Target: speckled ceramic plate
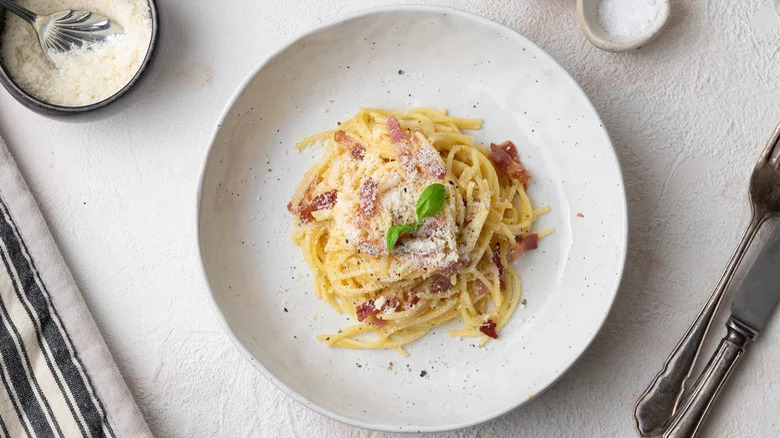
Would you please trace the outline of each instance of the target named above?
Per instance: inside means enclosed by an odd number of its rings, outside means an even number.
[[[217,126],[203,171],[198,204],[198,239],[205,279],[220,320],[242,353],[268,378],[291,397],[322,414],[355,426],[386,431],[440,431],[470,426],[496,417],[531,400],[557,380],[587,348],[606,318],[618,287],[626,253],[627,212],[620,170],[611,143],[591,103],[572,78],[551,57],[521,35],[484,18],[451,9],[405,6],[363,11],[306,33],[270,57],[241,84]],[[408,358],[391,351],[364,351],[332,349],[315,340],[315,335],[348,326],[349,322],[313,295],[312,278],[298,248],[291,243],[292,220],[285,207],[298,182],[322,151],[314,149],[299,153],[292,146],[304,136],[331,128],[364,105],[404,109],[422,105],[447,108],[453,115],[484,118],[484,129],[472,133],[481,142],[513,140],[534,177],[528,192],[537,205],[549,204],[552,210],[537,225],[557,230],[541,242],[540,249],[521,258],[519,268],[528,305],[516,313],[499,338],[478,349],[472,340],[448,337],[442,328],[409,346]]]

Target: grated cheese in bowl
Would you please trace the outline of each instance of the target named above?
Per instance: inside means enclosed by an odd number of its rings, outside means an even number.
[[[84,106],[99,102],[110,97],[120,90],[132,79],[143,63],[149,46],[152,32],[152,19],[148,0],[16,0],[19,4],[40,14],[47,14],[64,9],[85,10],[106,16],[123,28],[124,34],[109,38],[106,42],[89,44],[65,53],[54,54],[51,61],[45,56],[34,30],[27,22],[9,12],[5,14],[5,21],[0,39],[0,56],[11,79],[28,93],[51,104],[72,107]]]

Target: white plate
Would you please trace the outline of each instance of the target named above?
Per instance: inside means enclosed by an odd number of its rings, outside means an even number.
[[[305,34],[269,58],[240,86],[217,126],[203,172],[198,203],[198,237],[204,275],[222,323],[240,350],[263,374],[296,400],[325,415],[356,426],[385,431],[442,431],[478,424],[520,406],[555,382],[585,350],[604,322],[617,291],[626,254],[627,216],[621,173],[610,140],[589,100],[571,77],[551,57],[521,35],[484,18],[454,10],[435,7],[405,6],[363,11]],[[523,257],[518,265],[528,306],[517,311],[499,339],[477,349],[472,341],[447,337],[442,328],[409,346],[408,358],[391,351],[360,351],[328,348],[314,338],[316,334],[330,332],[350,324],[323,302],[315,299],[309,269],[290,237],[293,222],[285,206],[306,170],[322,152],[318,149],[296,152],[292,146],[304,136],[333,128],[363,105],[401,109],[424,105],[449,109],[453,115],[484,118],[484,129],[471,133],[481,142],[512,140],[519,146],[522,160],[534,176],[528,192],[536,205],[549,204],[552,209],[536,228],[555,227],[555,233],[540,242],[540,249]]]

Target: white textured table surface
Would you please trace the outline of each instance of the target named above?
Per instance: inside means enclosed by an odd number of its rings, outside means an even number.
[[[391,3],[386,1],[263,1],[161,0],[160,5],[162,36],[156,61],[140,86],[141,103],[122,114],[99,122],[75,124],[52,121],[25,110],[4,91],[0,92],[0,130],[31,186],[117,362],[153,431],[160,437],[350,437],[391,436],[348,427],[315,414],[291,401],[245,362],[221,330],[205,296],[196,265],[193,212],[198,175],[210,133],[225,102],[248,71],[286,40],[322,21],[359,8]],[[659,39],[640,50],[624,54],[603,53],[587,43],[577,27],[574,0],[432,1],[481,14],[518,30],[545,49],[577,79],[594,102],[612,136],[623,167],[630,206],[630,251],[622,288],[606,326],[588,352],[560,382],[528,406],[483,426],[443,435],[449,437],[633,437],[632,405],[697,311],[722,270],[748,219],[746,180],[761,145],[780,118],[780,0],[672,0],[672,21]],[[712,414],[705,437],[780,437],[780,348],[780,321],[775,320],[752,349]]]

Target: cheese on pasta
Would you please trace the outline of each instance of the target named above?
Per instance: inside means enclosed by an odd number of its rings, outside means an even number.
[[[520,162],[513,143],[491,144],[490,149],[475,144],[473,138],[462,133],[462,129],[479,129],[482,120],[451,117],[445,112],[422,107],[407,112],[366,108],[340,125],[338,130],[325,132],[305,139],[296,146],[302,148],[320,141],[326,143],[324,157],[308,171],[287,208],[297,216],[293,237],[313,271],[316,296],[329,302],[337,311],[353,316],[359,322],[336,333],[317,336],[329,346],[349,348],[391,348],[405,354],[403,347],[436,327],[459,319],[463,328],[450,331],[450,335],[479,337],[480,345],[497,336],[521,301],[520,279],[510,263],[525,251],[536,248],[537,239],[550,232],[531,233],[531,226],[547,207],[534,210],[524,190],[530,175]],[[415,222],[417,200],[427,186],[438,183],[445,187],[446,199],[440,214],[422,220],[418,229],[402,235],[392,250],[387,249],[386,234],[391,226]]]

